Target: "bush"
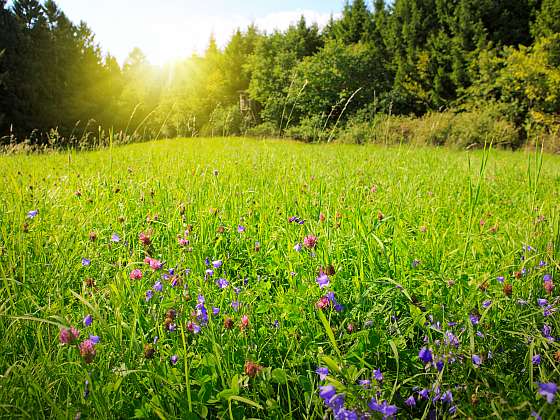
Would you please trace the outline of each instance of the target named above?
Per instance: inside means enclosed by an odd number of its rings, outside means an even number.
[[[368,143],[392,144],[409,143],[424,145],[452,145],[463,148],[481,147],[488,142],[504,147],[517,148],[521,143],[519,133],[513,124],[497,114],[494,108],[459,113],[447,112],[438,113],[433,111],[420,118],[401,116],[378,115],[371,122],[350,121],[337,138],[338,142],[359,144]]]

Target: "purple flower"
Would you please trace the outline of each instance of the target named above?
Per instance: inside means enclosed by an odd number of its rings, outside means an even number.
[[[382,414],[384,418],[389,418],[394,416],[398,410],[396,406],[392,405],[388,405],[387,401],[384,400],[381,404],[377,403],[377,401],[374,397],[369,403],[368,406],[372,411],[376,411]]]
[[[216,307],[212,307],[212,312],[214,316],[218,315],[220,312],[220,308]]]
[[[98,344],[100,340],[100,337],[95,335],[90,335],[89,337],[90,341],[94,344]]]
[[[478,337],[483,338],[484,338],[484,334],[480,331],[477,331],[476,334]]]
[[[294,250],[297,252],[300,252],[302,248],[302,245],[299,243],[298,243],[294,246]]]
[[[210,261],[208,257],[206,257],[204,261],[205,265],[208,266],[210,265]]]
[[[433,359],[432,353],[431,352],[427,347],[423,347],[419,352],[419,357],[425,364],[430,363]]]
[[[541,356],[538,354],[537,354],[532,357],[532,361],[533,365],[539,365],[541,361]]]
[[[503,283],[504,283],[505,277],[503,276],[498,276],[497,279],[498,282]]]
[[[423,399],[428,399],[429,395],[429,390],[425,388],[418,392],[419,396]]]
[[[321,381],[325,379],[329,373],[329,372],[328,368],[324,367],[318,367],[315,372],[317,374],[318,374]]]
[[[238,311],[240,303],[238,300],[234,300],[236,301],[232,301],[231,304],[232,308],[236,311]]]
[[[531,412],[531,416],[535,418],[535,420],[542,420],[542,418],[537,412],[533,411]]]
[[[447,390],[443,395],[441,399],[441,401],[445,403],[450,404],[453,402],[453,396],[451,391],[449,390]]]
[[[443,370],[444,365],[444,361],[441,359],[436,362],[436,367],[439,373],[440,372]]]
[[[31,219],[37,216],[38,212],[38,210],[32,210],[28,211],[28,212],[26,216],[27,218]]]
[[[173,355],[170,357],[170,361],[172,365],[176,365],[176,364],[178,361],[178,357],[177,355]]]
[[[371,384],[371,381],[367,379],[363,379],[358,381],[359,385],[366,389],[370,388]]]
[[[226,288],[229,284],[229,282],[224,278],[219,278],[216,282],[216,283],[221,289]]]
[[[374,379],[379,382],[383,381],[383,375],[380,369],[375,369],[374,372]]]
[[[86,258],[82,258],[81,260],[82,266],[89,266],[91,264],[91,260]]]
[[[553,341],[555,340],[554,337],[551,336],[551,328],[548,324],[544,324],[542,331],[543,336],[549,340],[549,341]]]
[[[528,302],[527,301],[522,299],[518,299],[517,304],[518,302],[518,304],[523,306],[528,304]]]
[[[482,303],[483,308],[485,308],[485,309],[489,307],[492,303],[492,301],[491,300],[487,300]]]
[[[214,274],[214,270],[211,269],[207,269],[205,272],[205,277],[212,277]]]
[[[83,323],[85,327],[89,327],[92,323],[93,319],[92,315],[89,314],[85,316],[83,320]]]
[[[414,259],[411,264],[412,268],[416,268],[420,263],[420,261],[416,259]]]
[[[470,322],[471,320],[472,325],[476,325],[478,324],[480,319],[479,315],[475,313],[471,313],[469,316]]]
[[[240,225],[239,224],[237,229],[239,233],[241,233],[245,232],[246,228],[244,226]]]
[[[416,405],[416,401],[413,395],[411,395],[405,400],[405,404],[410,407],[414,407]]]
[[[481,365],[482,361],[480,357],[481,356],[476,355],[472,355],[472,361],[475,366],[475,367],[479,367]]]
[[[454,414],[457,410],[457,406],[455,405],[453,406],[451,406],[448,411],[449,411],[450,414]]]
[[[320,288],[328,287],[330,284],[330,280],[328,276],[325,273],[321,272],[319,276],[316,279],[317,282]]]
[[[538,393],[543,396],[546,397],[548,404],[552,404],[555,398],[555,394],[557,393],[558,389],[558,388],[557,384],[550,382],[548,383],[538,383],[539,389]]]
[[[147,303],[153,296],[153,291],[151,290],[147,290],[145,294],[145,299]]]
[[[89,381],[87,380],[85,380],[84,387],[84,394],[83,392],[84,399],[87,399],[89,395]]]
[[[540,267],[545,267],[547,264],[545,261],[541,260],[540,259],[539,266]]]
[[[542,307],[547,305],[548,303],[547,299],[538,298],[537,301],[538,305]]]
[[[216,260],[212,262],[213,267],[216,269],[220,268],[222,265],[222,261],[220,260]]]
[[[111,241],[115,243],[116,243],[120,242],[120,238],[118,234],[117,233],[113,233],[111,236]]]
[[[157,292],[161,292],[163,287],[161,282],[159,281],[158,281],[154,284],[153,289],[153,290]]]
[[[332,399],[336,394],[336,390],[334,386],[332,385],[327,385],[325,386],[320,386],[319,389],[319,395],[323,400],[328,401]]]
[[[548,281],[552,281],[552,276],[549,274],[545,274],[543,277],[543,281],[546,282]]]

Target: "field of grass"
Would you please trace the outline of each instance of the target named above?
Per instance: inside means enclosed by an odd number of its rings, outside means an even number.
[[[431,148],[322,145],[241,139],[183,139],[139,144],[93,152],[0,157],[0,418],[295,418],[318,419],[326,415],[338,418],[386,417],[413,418],[477,417],[558,418],[560,411],[556,385],[560,379],[560,320],[557,311],[560,287],[554,287],[560,268],[560,157],[532,152],[479,151],[463,152]]]

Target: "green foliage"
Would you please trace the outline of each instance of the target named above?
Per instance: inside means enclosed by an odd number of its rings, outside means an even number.
[[[319,395],[320,387],[329,384],[345,395],[345,406],[375,415],[366,405],[376,396],[399,408],[398,417],[421,418],[426,409],[445,419],[452,404],[420,399],[420,389],[451,391],[458,418],[529,418],[534,411],[544,418],[559,418],[558,394],[551,405],[538,392],[538,382],[560,382],[557,359],[560,343],[543,335],[543,325],[549,325],[551,337],[559,337],[560,319],[555,312],[547,316],[537,299],[544,298],[557,310],[560,251],[559,197],[560,156],[490,150],[464,152],[404,145],[397,147],[312,144],[240,138],[181,138],[80,153],[64,151],[38,156],[0,156],[0,215],[0,417],[51,418],[203,418],[305,418],[311,420],[334,417]],[[71,325],[80,330],[79,343],[93,335],[100,337],[89,364],[75,344],[62,345],[59,331]],[[418,356],[421,347],[431,347],[435,360],[445,360],[442,371],[422,363]],[[458,115],[427,116],[423,130],[433,123],[436,133]],[[196,334],[188,323],[202,323],[198,296],[203,294],[209,322]],[[339,312],[331,304],[319,310],[318,303],[330,291],[344,308]],[[318,238],[314,248],[293,249],[309,234]],[[144,260],[148,256],[165,262],[162,269],[153,271]],[[328,271],[329,285],[321,289],[316,280],[320,270]],[[543,284],[545,273],[557,284],[549,296]],[[205,259],[223,261],[211,277]],[[328,366],[329,374],[323,382],[314,370]],[[511,296],[504,292],[499,276],[512,285]],[[409,409],[404,401],[414,394],[417,406]],[[391,117],[388,124],[404,123],[404,117]],[[143,272],[142,278],[130,279],[134,268]],[[224,289],[216,284],[218,277],[230,282]],[[482,357],[478,367],[471,362],[472,354]],[[383,381],[373,379],[376,368],[383,374]],[[140,232],[150,236],[149,244],[140,240]],[[370,380],[371,387],[361,387],[359,380]],[[248,315],[249,324],[242,328],[242,315]],[[233,328],[227,329],[226,317],[232,317]],[[304,223],[289,221],[295,215]],[[230,304],[240,301],[237,312]],[[476,324],[468,315],[479,315]],[[540,364],[531,362],[538,353]],[[155,295],[146,301],[147,290]],[[91,325],[83,320],[90,313]]]

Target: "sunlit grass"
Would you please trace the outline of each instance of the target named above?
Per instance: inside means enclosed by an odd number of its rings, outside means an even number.
[[[328,382],[346,395],[346,408],[368,411],[367,403],[376,395],[399,408],[399,415],[421,417],[433,409],[446,416],[454,405],[458,417],[499,415],[528,418],[532,410],[549,419],[558,415],[557,399],[552,405],[539,395],[537,382],[558,382],[558,343],[542,336],[545,323],[558,339],[558,314],[546,315],[536,299],[545,297],[556,310],[558,287],[549,296],[543,286],[544,274],[558,274],[560,158],[531,152],[478,151],[460,152],[430,148],[322,145],[231,138],[160,141],[84,153],[2,157],[0,180],[0,335],[0,412],[2,417],[147,417],[194,417],[320,418],[327,412],[317,388]],[[447,329],[458,337],[458,347],[448,348],[457,362],[446,361],[442,371],[423,365],[417,354],[425,345],[438,355]],[[76,347],[59,344],[59,330],[74,324],[80,331],[80,341],[98,334],[94,361],[87,365]],[[416,392],[434,385],[453,392],[454,402],[426,404]],[[201,323],[195,313],[199,294],[204,296],[209,322],[195,335],[189,322]],[[316,303],[330,290],[344,309],[337,313],[331,304],[319,311]],[[293,249],[308,235],[317,235],[317,248]],[[206,274],[205,258],[224,261],[212,277]],[[152,271],[143,260],[147,255],[165,262],[162,271]],[[316,281],[320,268],[329,272],[330,285],[322,290]],[[175,332],[165,331],[169,309],[175,309]],[[330,368],[326,382],[320,381],[315,369],[319,366]],[[160,277],[174,267],[177,284]],[[407,408],[405,399],[415,394],[416,409]],[[152,237],[149,247],[139,241],[142,232]],[[142,279],[129,279],[134,268],[143,271]],[[373,379],[374,368],[383,372],[383,382]],[[372,389],[363,389],[357,382],[368,378]],[[225,278],[230,284],[221,290],[215,280]],[[472,354],[482,357],[480,368],[472,364]],[[90,327],[81,322],[88,313],[94,318]],[[224,327],[225,317],[232,317],[233,329]],[[157,280],[162,282],[163,291],[152,290]],[[249,326],[242,328],[242,315],[248,315]],[[27,217],[29,210],[38,210],[36,217]],[[306,222],[288,222],[293,215]],[[540,365],[530,362],[539,353]],[[474,325],[468,315],[480,317]],[[190,242],[180,245],[178,236]],[[146,291],[154,291],[148,303]]]

